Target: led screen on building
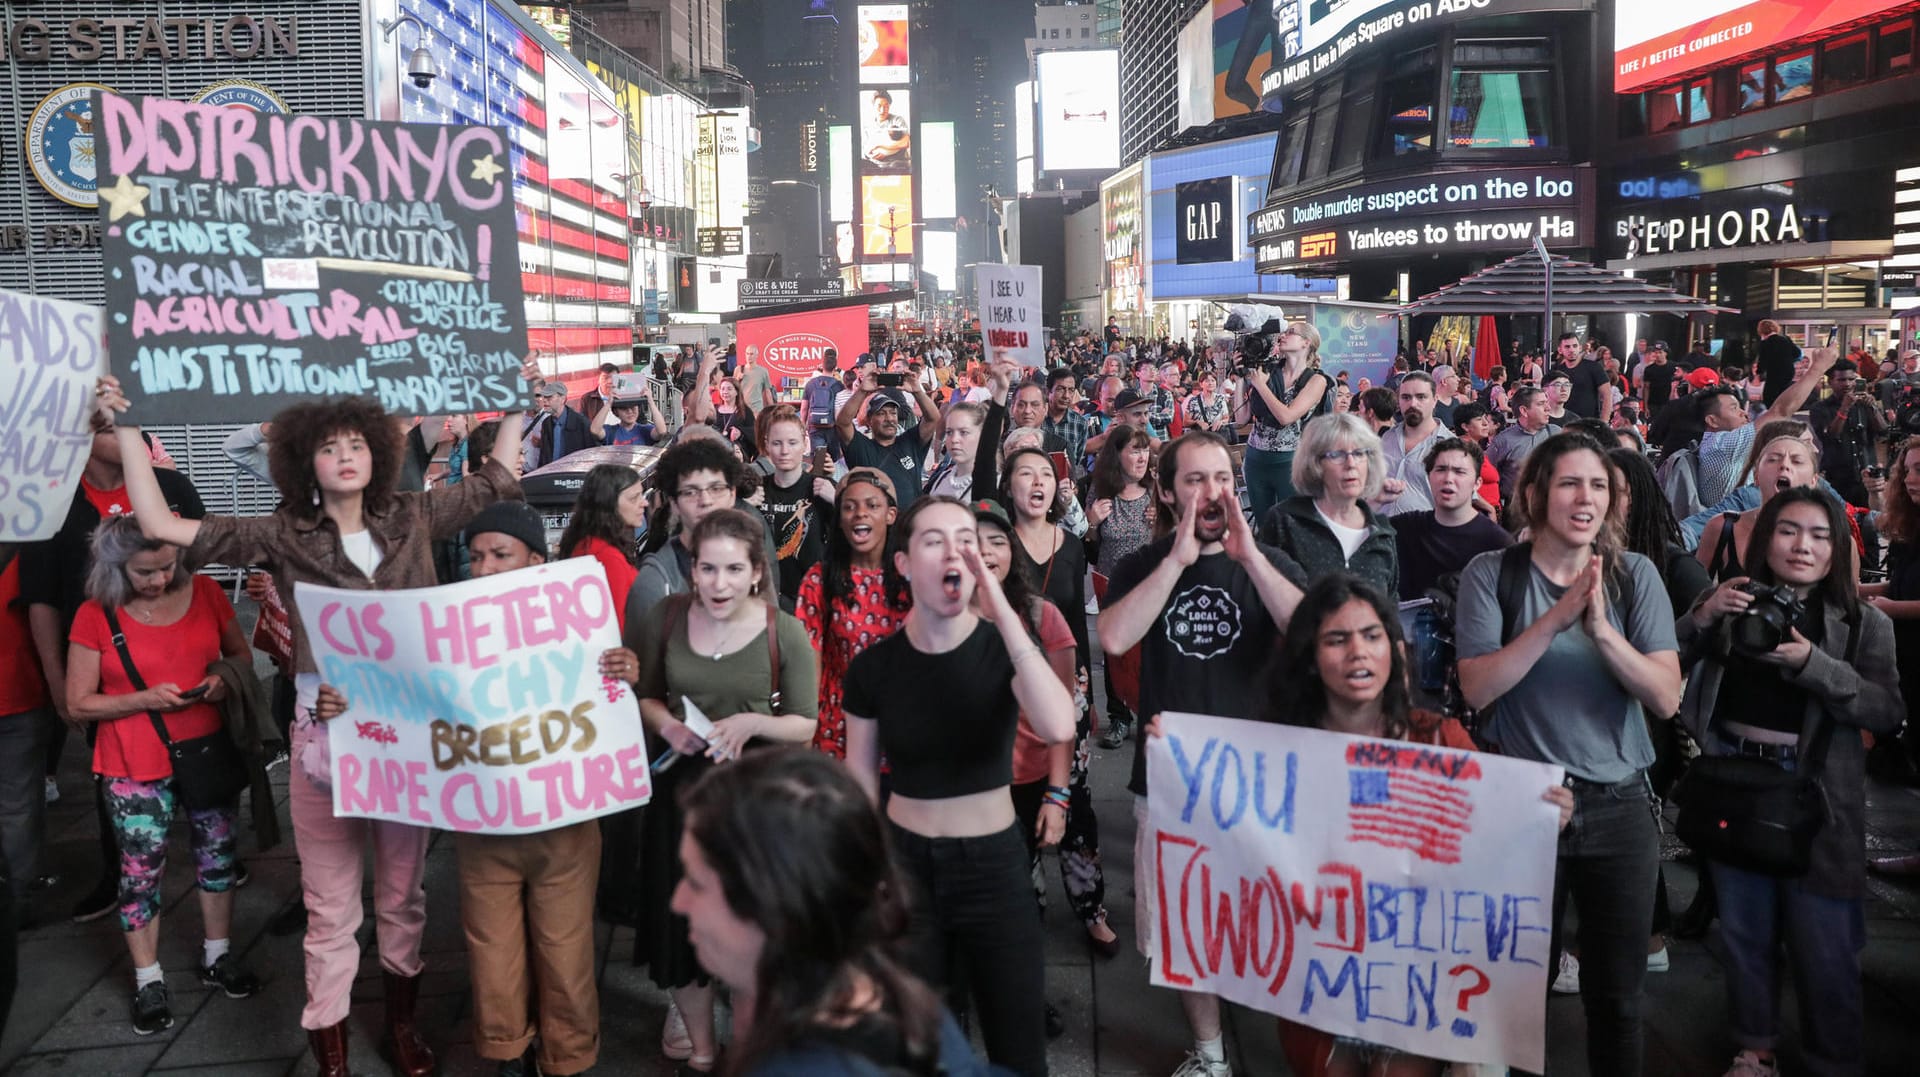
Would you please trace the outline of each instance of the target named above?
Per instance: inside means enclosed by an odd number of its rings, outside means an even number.
[[[1146,297],[1146,240],[1144,222],[1142,168],[1136,165],[1126,171],[1103,182],[1101,186],[1102,254],[1105,270],[1103,281],[1107,313],[1118,318],[1123,329],[1133,330],[1143,325]]]
[[[1115,50],[1044,51],[1036,56],[1039,90],[1041,170],[1046,172],[1096,170],[1111,170],[1119,165],[1120,118],[1119,99],[1119,53]]]
[[[837,222],[851,222],[854,214],[854,151],[852,129],[844,125],[836,125],[829,128],[829,218]]]
[[[875,175],[861,177],[863,234],[862,253],[867,256],[909,256],[913,254],[913,221],[912,180],[910,176]]]
[[[1446,23],[1521,12],[1588,10],[1592,0],[1286,0],[1249,4],[1241,0],[1214,0],[1213,66],[1216,84],[1231,100],[1244,102],[1245,79],[1250,71],[1264,69],[1257,82],[1260,98],[1266,99],[1328,73],[1347,61],[1403,36],[1428,40]],[[1223,33],[1223,9],[1242,8],[1236,30]],[[1715,0],[1659,0],[1675,9],[1690,9]],[[1270,50],[1270,57],[1260,58],[1261,50]]]
[[[912,133],[911,92],[905,89],[862,89],[859,94],[861,167],[863,171],[909,172],[912,167]]]
[[[957,291],[958,268],[957,234],[950,230],[930,230],[924,233],[924,247],[921,264],[923,269],[934,276],[939,289],[945,291]]]
[[[864,85],[906,83],[909,77],[909,43],[908,4],[865,5],[858,8],[857,18],[859,82]]]
[[[1034,84],[1031,80],[1019,82],[1015,87],[1014,109],[1016,152],[1017,191],[1021,194],[1032,193],[1034,184],[1035,133],[1034,128]]]
[[[1615,7],[1615,91],[1629,92],[1783,43],[1808,36],[1905,4],[1904,0],[1688,0],[1617,0]]]
[[[922,213],[925,218],[938,220],[957,217],[955,126],[951,121],[921,123],[919,132],[921,159],[918,170],[922,185]]]

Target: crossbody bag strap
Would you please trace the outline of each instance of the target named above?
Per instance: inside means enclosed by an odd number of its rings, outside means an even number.
[[[148,687],[135,666],[115,609],[109,607],[102,607],[112,635],[112,642],[122,663],[124,673],[137,691],[145,692]],[[149,709],[147,713],[162,744],[170,750],[173,744],[163,719],[157,711]]]
[[[771,713],[777,716],[783,713],[782,703],[783,695],[781,688],[781,654],[778,636],[778,610],[771,602],[766,607],[766,629],[770,666],[770,697]]]

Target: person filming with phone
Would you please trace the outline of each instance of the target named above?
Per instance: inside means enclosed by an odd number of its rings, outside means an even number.
[[[172,823],[178,814],[188,815],[204,932],[197,979],[233,998],[247,998],[261,989],[259,979],[242,967],[228,945],[233,903],[238,785],[217,802],[198,801],[176,772],[174,746],[220,738],[233,769],[242,765],[216,704],[226,696],[225,682],[208,669],[225,658],[252,661],[233,608],[216,580],[185,571],[179,548],[144,536],[132,515],[107,518],[95,532],[85,602],[76,615],[69,638],[66,691],[72,720],[99,723],[91,764],[104,796],[121,855],[118,913],[133,967],[132,1023],[136,1035],[151,1035],[172,1026],[171,1001],[159,959],[161,887]]]

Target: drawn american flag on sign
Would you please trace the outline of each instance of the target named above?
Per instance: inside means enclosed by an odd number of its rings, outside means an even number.
[[[1469,754],[1371,743],[1350,745],[1347,754],[1349,786],[1349,840],[1411,851],[1422,859],[1447,865],[1461,861],[1461,845],[1471,828],[1473,801],[1468,782],[1479,780],[1481,771]]]

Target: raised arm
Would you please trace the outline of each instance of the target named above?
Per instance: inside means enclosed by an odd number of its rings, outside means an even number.
[[[125,487],[142,531],[149,538],[184,548],[192,545],[200,530],[201,522],[174,516],[154,473],[138,426],[116,426],[115,435],[121,454]],[[124,411],[127,403],[120,392],[117,380],[109,376],[101,379],[101,402],[103,410]]]
[[[976,548],[962,547],[962,560],[975,577],[977,586],[1007,649],[1013,668],[1012,688],[1033,733],[1050,744],[1073,740],[1075,729],[1072,698],[1051,666],[1043,649],[1027,635],[1024,619],[1013,610],[993,573],[985,566]]]
[[[1824,347],[1813,349],[1809,352],[1810,362],[1807,370],[1788,387],[1756,422],[1762,424],[1768,421],[1791,418],[1805,403],[1825,375],[1830,371],[1837,361],[1838,353],[1836,349]]]
[[[861,372],[845,406],[840,409],[835,418],[835,426],[843,445],[852,443],[856,433],[855,425],[868,399],[878,387],[872,371],[868,369]]]

